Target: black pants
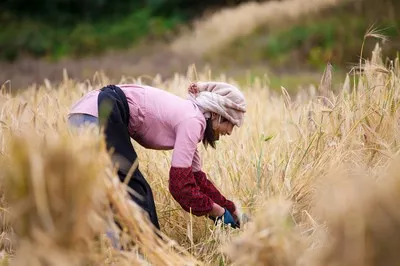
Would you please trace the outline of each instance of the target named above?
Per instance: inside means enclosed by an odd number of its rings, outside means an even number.
[[[120,88],[112,85],[100,89],[101,91],[98,97],[99,120],[101,125],[104,126],[104,131],[107,149],[113,149],[113,160],[118,162],[120,166],[118,170],[118,175],[122,183],[125,179],[129,169],[138,157],[133,147],[128,130],[129,112],[129,107],[125,95]],[[160,229],[153,196],[152,190],[148,183],[140,171],[139,164],[130,179],[128,186],[140,195],[139,196],[130,194],[132,200],[138,204],[143,209],[147,212],[151,221],[156,228]]]

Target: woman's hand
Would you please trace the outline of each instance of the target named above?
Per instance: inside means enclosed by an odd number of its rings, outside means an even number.
[[[238,222],[236,221],[235,220],[230,212],[226,209],[214,203],[213,208],[209,215],[209,218],[215,222],[219,220],[223,221],[223,223],[227,225],[231,225],[232,228],[240,228],[240,226]]]
[[[210,213],[208,214],[213,217],[218,217],[223,215],[225,211],[225,209],[219,205],[215,203],[213,203],[212,209]]]

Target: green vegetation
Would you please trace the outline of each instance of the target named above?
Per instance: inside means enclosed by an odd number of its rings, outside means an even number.
[[[291,59],[284,56],[293,51],[297,51],[304,60],[313,66],[319,67],[324,66],[326,61],[342,62],[346,59],[357,54],[365,33],[369,27],[368,22],[364,19],[349,15],[345,16],[333,16],[315,21],[308,21],[290,28],[279,31],[275,34],[271,35],[270,39],[262,50],[262,54],[264,58],[270,58],[278,60],[283,59],[284,62]],[[396,34],[395,29],[389,22],[385,22],[380,26],[384,28],[381,32],[382,34],[393,37]]]
[[[88,0],[82,3],[78,0],[35,0],[28,7],[23,0],[5,0],[0,3],[0,24],[5,25],[0,32],[0,60],[13,60],[21,56],[30,56],[55,60],[65,57],[79,57],[99,54],[106,51],[126,49],[135,46],[138,42],[169,38],[178,29],[177,25],[187,24],[206,10],[237,5],[248,0],[207,0],[200,3],[193,3],[183,0],[139,0],[133,1],[113,0]],[[383,29],[382,33],[392,38],[392,42],[383,45],[386,55],[395,55],[399,21],[396,14],[400,6],[395,0],[384,0],[378,4],[376,0],[364,0],[358,3],[353,3],[328,10],[318,15],[304,18],[299,22],[285,21],[276,25],[265,25],[259,28],[249,36],[234,41],[231,46],[209,56],[226,66],[232,63],[250,65],[267,63],[275,68],[287,70],[306,67],[321,69],[328,61],[341,66],[358,61],[359,51],[366,30],[374,23],[378,28]],[[375,45],[375,41],[367,41],[364,54],[369,54]]]
[[[108,50],[129,48],[145,38],[164,37],[180,23],[185,23],[199,15],[207,8],[234,5],[245,1],[211,0],[194,3],[183,0],[87,0],[83,1],[77,0],[31,0],[28,6],[25,0],[5,0],[0,2],[0,23],[2,27],[0,34],[0,60],[13,60],[21,55],[25,55],[56,60],[64,56],[71,56],[76,57],[102,53]]]
[[[371,20],[363,17],[353,16],[350,12],[344,13],[339,11],[326,14],[322,14],[317,17],[307,18],[294,26],[282,26],[278,25],[261,27],[250,35],[232,42],[231,46],[218,54],[219,58],[234,58],[236,62],[251,63],[257,63],[265,61],[278,68],[292,69],[306,66],[313,68],[322,69],[329,62],[343,66],[352,62],[357,62],[364,36],[366,32],[372,25]],[[398,28],[398,22],[386,19],[374,25],[379,29],[379,33],[389,37],[389,40],[396,41]],[[390,42],[385,45],[385,51],[387,55],[395,55],[395,46]],[[375,45],[375,40],[367,40],[364,55],[369,54]],[[214,54],[209,57],[214,57]]]
[[[181,21],[178,17],[169,18],[157,17],[153,17],[148,9],[141,9],[127,16],[110,20],[103,20],[93,23],[81,22],[75,25],[68,26],[54,27],[44,22],[27,19],[10,23],[0,34],[0,57],[3,59],[13,60],[22,54],[26,54],[37,57],[45,57],[51,59],[58,59],[66,55],[75,56],[81,56],[100,53],[110,49],[124,49],[132,46],[144,37],[156,37],[167,32]]]

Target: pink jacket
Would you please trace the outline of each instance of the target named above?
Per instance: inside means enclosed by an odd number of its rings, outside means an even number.
[[[194,103],[163,90],[149,86],[133,84],[120,84],[119,86],[126,95],[130,111],[130,117],[128,130],[131,137],[141,145],[146,148],[158,150],[168,150],[173,149],[171,166],[183,168],[192,167],[193,172],[201,171],[201,159],[197,148],[197,144],[202,141],[206,123],[204,115]],[[77,113],[83,113],[92,115],[98,117],[97,98],[100,90],[95,90],[88,93],[72,106],[70,114]]]

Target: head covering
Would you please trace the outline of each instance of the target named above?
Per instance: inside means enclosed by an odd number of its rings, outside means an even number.
[[[240,90],[234,86],[223,82],[197,82],[191,84],[188,90],[189,92],[189,99],[201,108],[207,119],[211,117],[211,112],[213,112],[220,115],[235,125],[239,127],[243,124],[244,114],[246,111],[246,105],[244,96]]]

